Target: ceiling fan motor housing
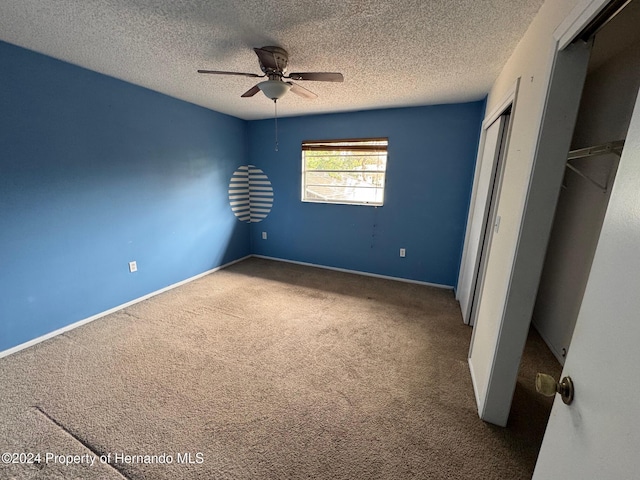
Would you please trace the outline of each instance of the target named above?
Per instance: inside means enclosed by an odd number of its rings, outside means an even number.
[[[260,49],[261,50],[269,52],[273,55],[273,61],[269,65],[265,65],[262,56],[258,55],[261,70],[266,74],[270,76],[274,74],[280,76],[280,77],[286,73],[288,61],[288,52],[281,47],[273,46],[267,46]]]

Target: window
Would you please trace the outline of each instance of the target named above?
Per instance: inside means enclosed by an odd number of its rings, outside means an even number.
[[[384,138],[370,139],[309,141],[302,142],[302,201],[310,202],[383,206],[388,139]]]

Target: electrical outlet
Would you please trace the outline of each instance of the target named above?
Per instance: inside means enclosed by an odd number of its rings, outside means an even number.
[[[404,248],[400,248],[400,257],[405,257],[406,255],[406,249]]]
[[[130,262],[129,263],[129,271],[132,273],[137,271],[137,263],[136,261],[132,261]]]
[[[267,239],[267,232],[262,232],[262,239],[265,240]]]

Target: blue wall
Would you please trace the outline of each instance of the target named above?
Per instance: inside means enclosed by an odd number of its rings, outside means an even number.
[[[274,120],[248,122],[218,113],[2,42],[0,46],[0,352],[251,253],[452,286],[457,279],[483,107],[481,102],[279,119],[280,151],[274,152]],[[301,203],[301,141],[356,137],[389,137],[389,155],[384,207]],[[240,165],[254,164],[270,176],[275,196],[272,212],[264,221],[250,225],[237,220],[229,207],[227,191],[230,177]],[[128,261],[137,260],[139,272],[129,274]],[[400,247],[408,249],[405,259],[398,256]],[[262,231],[268,232],[268,240],[261,240]]]
[[[266,220],[251,225],[251,247],[253,253],[285,259],[453,286],[457,280],[482,117],[485,102],[383,110],[279,119],[279,152],[274,152],[274,120],[249,122],[249,162],[260,168],[270,177],[274,191],[274,206]],[[307,140],[354,138],[361,137],[389,137],[387,176],[384,207],[301,203],[301,141]],[[406,248],[406,258],[399,258],[400,247]],[[267,241],[260,238],[263,231],[268,233]]]
[[[227,188],[232,172],[247,160],[247,126],[245,122],[1,42],[0,46],[0,351],[144,295],[250,253],[249,226],[236,220],[228,205]],[[139,272],[128,273],[128,261],[137,260]]]

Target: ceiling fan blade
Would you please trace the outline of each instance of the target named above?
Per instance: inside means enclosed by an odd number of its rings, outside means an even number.
[[[240,96],[243,97],[251,97],[258,93],[260,90],[260,89],[257,84],[249,90]]]
[[[230,75],[243,76],[259,78],[262,78],[266,75],[261,75],[250,73],[232,72],[224,71],[202,70],[198,70],[197,73],[211,74]]]
[[[260,48],[253,48],[258,57],[261,64],[265,69],[270,70],[283,71],[283,65],[279,65],[276,55],[271,51]],[[286,62],[284,66],[286,68]]]
[[[286,77],[295,80],[325,81],[330,82],[343,82],[344,78],[341,73],[323,72],[303,72],[299,73],[291,73]]]
[[[317,98],[317,94],[316,94],[305,88],[299,85],[292,82],[285,82],[292,86],[290,91],[304,98],[310,99],[314,99]]]

